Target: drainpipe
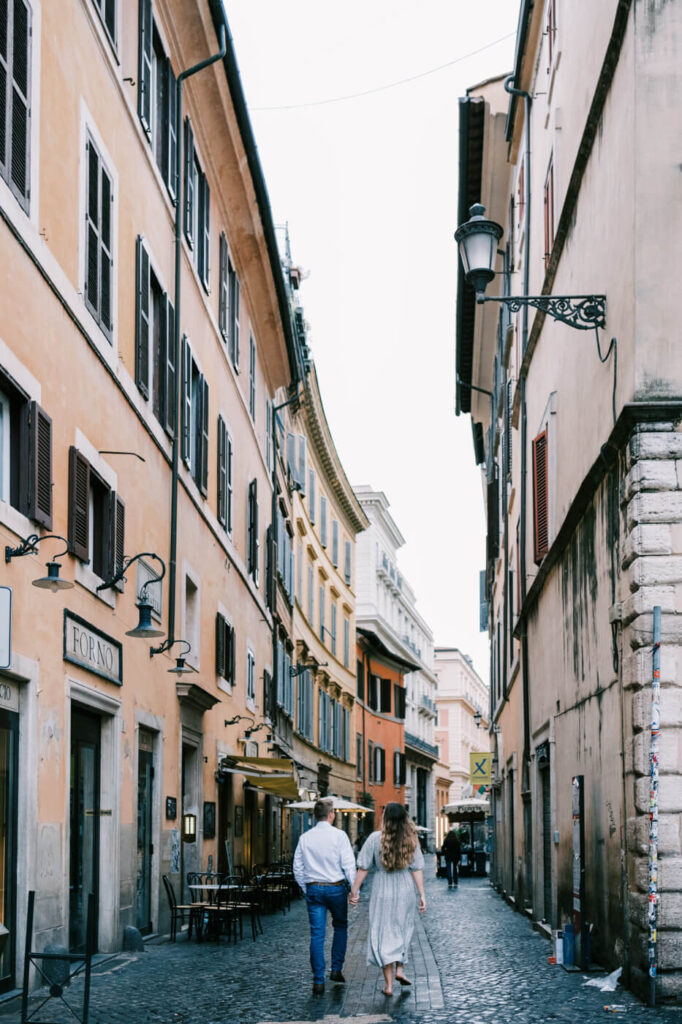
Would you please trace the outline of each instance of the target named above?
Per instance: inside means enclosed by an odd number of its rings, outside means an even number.
[[[172,449],[171,518],[171,528],[169,566],[169,598],[168,635],[164,647],[169,647],[175,639],[176,571],[179,465],[179,434],[181,419],[181,406],[180,402],[182,379],[181,352],[180,344],[181,334],[180,321],[182,238],[182,218],[184,206],[183,174],[182,87],[183,81],[226,56],[226,26],[220,25],[220,51],[179,74],[176,83],[176,131],[177,153],[176,183],[175,238],[175,333],[174,341],[176,374],[175,391],[175,426]]]
[[[519,375],[521,414],[521,475],[519,552],[520,562],[520,589],[521,607],[523,607],[526,595],[527,493],[527,418],[524,374]],[[524,99],[524,123],[526,144],[525,193],[525,224],[523,294],[529,295],[530,233],[531,185],[531,145],[530,118],[532,101],[530,94],[514,85],[515,75],[511,74],[505,81],[505,88],[508,93]],[[522,781],[522,792],[530,790],[530,705],[527,630],[525,620],[521,639],[522,653],[523,731],[524,735]],[[528,340],[528,307],[524,306],[522,312],[522,355],[526,351]]]
[[[653,610],[653,666],[650,741],[650,819],[649,842],[649,898],[648,907],[649,929],[648,954],[649,966],[649,1005],[654,1007],[656,1003],[657,945],[657,929],[659,894],[658,889],[658,827],[659,803],[658,799],[659,783],[660,709],[660,657],[661,635],[661,606],[655,606]]]

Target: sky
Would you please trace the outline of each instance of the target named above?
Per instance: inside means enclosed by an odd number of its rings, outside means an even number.
[[[455,327],[458,128],[458,100],[471,85],[512,70],[518,3],[513,0],[256,0],[224,0],[276,225],[288,223],[293,257],[306,276],[300,292],[327,418],[350,484],[369,484],[387,495],[391,513],[406,541],[398,554],[399,567],[416,592],[417,609],[433,631],[436,645],[455,646],[472,657],[475,668],[486,682],[489,674],[487,634],[479,632],[479,572],[485,566],[485,528],[481,474],[474,462],[470,417],[455,417]]]

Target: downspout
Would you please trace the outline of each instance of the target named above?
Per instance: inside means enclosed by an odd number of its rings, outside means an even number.
[[[514,83],[516,75],[512,73],[505,81],[505,90],[512,95],[522,97],[524,101],[524,123],[526,143],[525,191],[523,295],[529,295],[531,184],[531,130],[530,119],[532,99],[529,93],[516,87]],[[523,608],[526,596],[527,496],[527,418],[525,388],[525,375],[520,372],[521,460],[520,528],[519,549],[520,571],[520,601]],[[530,791],[530,706],[527,625],[524,621],[521,639],[522,661],[523,731],[524,735],[522,777],[522,795]],[[522,312],[522,355],[526,351],[528,340],[528,307],[524,306]],[[525,831],[525,818],[524,814],[524,835]]]
[[[176,133],[177,155],[176,179],[175,242],[175,334],[174,341],[176,374],[175,389],[175,427],[172,446],[171,519],[170,531],[168,635],[164,647],[170,647],[175,639],[175,620],[178,500],[179,466],[179,437],[181,418],[181,406],[180,401],[182,381],[181,350],[180,345],[181,334],[180,321],[182,238],[182,215],[184,207],[183,171],[182,104],[182,83],[186,79],[226,56],[226,35],[225,26],[221,24],[219,35],[220,51],[179,74],[176,81]]]

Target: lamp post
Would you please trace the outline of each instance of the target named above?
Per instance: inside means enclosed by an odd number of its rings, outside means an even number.
[[[496,302],[506,305],[511,312],[517,312],[524,307],[534,307],[558,321],[580,330],[591,330],[598,327],[605,328],[606,297],[601,295],[555,296],[550,295],[530,296],[486,296],[484,290],[495,275],[494,266],[498,243],[504,233],[501,225],[485,217],[485,207],[475,203],[470,209],[470,219],[458,227],[455,236],[467,281],[475,290],[477,303]]]

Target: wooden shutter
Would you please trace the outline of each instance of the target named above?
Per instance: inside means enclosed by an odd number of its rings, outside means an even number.
[[[380,682],[381,701],[380,710],[384,713],[390,714],[391,710],[391,698],[392,682],[390,678],[382,678]]]
[[[230,320],[230,352],[235,368],[239,368],[240,351],[239,340],[240,296],[240,287],[238,278],[233,268],[231,268],[230,279],[230,289],[229,300],[230,308],[229,312]]]
[[[549,533],[548,529],[549,519],[548,496],[548,444],[547,431],[545,428],[532,442],[533,486],[534,514],[534,558],[536,563],[540,563],[549,550]]]
[[[113,325],[112,294],[112,270],[113,266],[112,243],[112,227],[113,189],[112,180],[105,167],[101,164],[101,190],[99,267],[100,277],[100,323],[109,334]]]
[[[402,751],[399,756],[400,758],[400,784],[405,786],[406,782],[406,756]]]
[[[266,605],[270,610],[274,609],[274,578],[272,558],[273,544],[273,533],[271,525],[268,525],[266,529],[265,544],[265,591]]]
[[[334,520],[332,522],[332,562],[335,567],[338,567],[339,559],[339,525],[338,521]]]
[[[327,547],[327,500],[322,494],[320,497],[320,541],[323,547]]]
[[[105,527],[105,573],[110,580],[121,568],[124,562],[125,530],[125,506],[123,500],[113,491],[109,491],[107,498],[107,523]],[[124,586],[124,580],[120,579],[115,585],[116,589],[123,592]]]
[[[255,479],[249,483],[248,494],[248,536],[247,540],[248,558],[248,572],[253,573],[255,566],[255,544],[254,540],[256,531],[255,522],[256,488],[257,484]]]
[[[135,377],[137,386],[145,398],[149,398],[150,299],[150,266],[149,257],[142,239],[139,235],[136,242],[136,279],[137,283],[136,296]]]
[[[232,533],[232,519],[233,497],[232,474],[232,458],[233,454],[231,437],[228,432],[226,439],[226,527],[228,532]]]
[[[345,581],[349,586],[351,583],[351,543],[347,539],[344,543],[344,575]]]
[[[99,235],[100,201],[99,192],[100,176],[99,172],[100,166],[99,156],[92,140],[88,139],[86,145],[86,160],[87,168],[86,191],[86,233],[85,256],[85,296],[86,304],[94,316],[99,320]]]
[[[190,248],[194,248],[194,211],[196,198],[194,189],[195,185],[194,172],[194,148],[193,133],[189,119],[186,117],[184,126],[185,134],[185,147],[184,151],[185,159],[185,202],[184,219],[185,235]]]
[[[228,270],[227,266],[228,262],[227,240],[224,232],[220,234],[219,249],[219,329],[223,340],[227,341],[228,335]]]
[[[375,767],[376,765],[374,743],[370,740],[368,740],[368,778],[369,782],[373,782],[375,779]]]
[[[506,383],[505,406],[505,428],[504,432],[505,438],[505,451],[506,477],[511,480],[512,472],[512,416],[513,396],[514,382],[510,378]]]
[[[227,624],[227,668],[229,681],[233,684],[236,682],[235,661],[236,657],[236,638],[234,626]]]
[[[173,306],[166,296],[166,369],[165,392],[165,424],[167,433],[172,437],[175,433],[176,428],[177,396],[176,346],[175,327],[175,312]]]
[[[216,674],[224,678],[226,677],[226,622],[220,611],[216,615],[216,647],[215,662]]]
[[[201,402],[200,443],[199,447],[201,459],[200,473],[197,474],[197,481],[203,495],[207,496],[208,470],[209,432],[209,386],[206,378],[202,376],[200,379],[200,386]]]
[[[482,569],[479,573],[479,630],[486,633],[488,629],[488,613],[487,590],[487,571]]]
[[[152,92],[152,61],[153,33],[152,0],[140,0],[139,7],[139,41],[138,64],[138,115],[145,131],[150,141],[152,136],[151,128]]]
[[[487,556],[489,561],[492,561],[498,557],[499,551],[499,484],[496,474],[493,479],[487,483]]]
[[[89,509],[90,467],[88,462],[73,445],[69,451],[69,492],[68,515],[68,541],[73,554],[82,561],[89,562]]]
[[[182,453],[182,458],[186,465],[190,466],[191,450],[191,425],[192,415],[191,392],[192,361],[190,347],[186,336],[183,336],[182,343],[182,403],[181,407],[182,421],[181,427]]]
[[[358,698],[363,701],[365,696],[365,674],[364,665],[362,661],[358,659],[356,663],[357,691]]]
[[[25,500],[20,503],[27,516],[48,530],[52,530],[52,468],[51,445],[52,421],[36,402],[32,401],[26,405],[26,430],[28,461],[27,482],[28,486]]]
[[[178,159],[177,116],[177,82],[172,70],[170,59],[166,58],[167,91],[168,152],[168,160],[166,181],[171,198],[177,203],[178,181]]]
[[[219,414],[218,421],[218,440],[217,447],[218,451],[217,472],[217,517],[219,522],[225,527],[227,522],[226,507],[227,506],[226,497],[227,484],[226,477],[227,473],[226,460],[226,443],[227,439],[225,423]]]
[[[4,1],[0,6],[0,19],[3,37],[0,41],[0,165],[13,193],[23,208],[28,211],[30,189],[29,155],[30,151],[30,95],[31,73],[31,11],[25,0]]]
[[[205,173],[203,173],[200,184],[202,195],[202,224],[200,225],[201,237],[200,241],[202,258],[201,259],[201,275],[204,286],[207,292],[209,289],[210,273],[210,190]]]
[[[396,682],[393,687],[394,695],[395,717],[403,719],[405,718],[405,689]]]

